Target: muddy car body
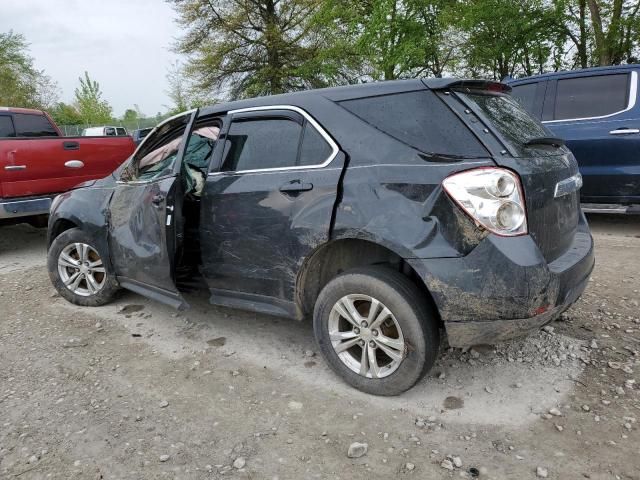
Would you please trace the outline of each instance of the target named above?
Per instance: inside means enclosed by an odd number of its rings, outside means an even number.
[[[177,116],[156,128],[141,144],[131,161],[106,178],[55,198],[49,222],[49,269],[54,284],[65,298],[84,306],[106,303],[120,286],[180,308],[187,307],[180,293],[181,278],[201,278],[210,291],[213,304],[299,319],[312,316],[319,346],[331,367],[353,386],[375,394],[397,394],[415,384],[435,362],[442,328],[453,346],[491,343],[520,335],[554,320],[582,294],[594,263],[592,239],[578,200],[580,179],[574,156],[512,100],[505,85],[489,82],[440,79],[389,82],[319,90],[226,103]]]

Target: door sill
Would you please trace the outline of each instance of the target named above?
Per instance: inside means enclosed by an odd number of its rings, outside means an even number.
[[[181,311],[189,308],[189,305],[179,293],[170,291],[144,284],[135,280],[124,277],[117,277],[117,280],[120,286],[124,288],[159,302],[163,303]]]
[[[210,289],[211,295],[209,302],[214,305],[256,312],[274,316],[301,320],[302,316],[298,315],[295,303],[271,297],[243,292],[232,291],[220,289]]]

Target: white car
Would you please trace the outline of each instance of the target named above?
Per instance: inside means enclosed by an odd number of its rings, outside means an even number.
[[[87,128],[82,131],[82,136],[127,136],[128,134],[127,130],[123,127],[107,126],[103,126],[99,127],[93,127]]]

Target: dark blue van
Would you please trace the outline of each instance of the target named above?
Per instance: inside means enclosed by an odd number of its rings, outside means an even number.
[[[628,212],[637,210],[640,203],[640,105],[637,101],[640,64],[635,64],[559,72],[506,81],[513,89],[513,94],[527,110],[542,121],[555,135],[565,140],[577,159],[584,182],[581,192],[581,200],[588,211],[609,211]]]

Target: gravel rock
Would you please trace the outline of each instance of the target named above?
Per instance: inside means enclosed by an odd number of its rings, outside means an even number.
[[[548,471],[546,468],[538,466],[536,470],[536,476],[540,478],[548,478]]]
[[[461,458],[458,456],[453,456],[452,459],[453,465],[457,468],[461,468],[463,464]]]
[[[454,470],[454,466],[451,460],[447,459],[444,459],[441,463],[440,465],[443,469],[450,470],[450,471]]]
[[[549,413],[554,416],[562,416],[562,412],[557,408],[554,407],[549,410]]]
[[[160,462],[165,462],[169,460],[170,456],[171,455],[164,454],[162,456],[161,454],[159,458]]]
[[[169,403],[167,400],[163,400],[159,403],[159,407],[161,408],[165,408],[168,407]]]
[[[244,468],[246,464],[246,459],[243,457],[238,457],[234,460],[233,465],[233,467],[239,470],[240,469]]]
[[[409,472],[414,470],[415,468],[415,464],[408,462],[404,465],[404,469]]]
[[[350,458],[359,458],[363,456],[367,453],[368,449],[368,444],[366,443],[353,442],[348,449],[347,456]]]

